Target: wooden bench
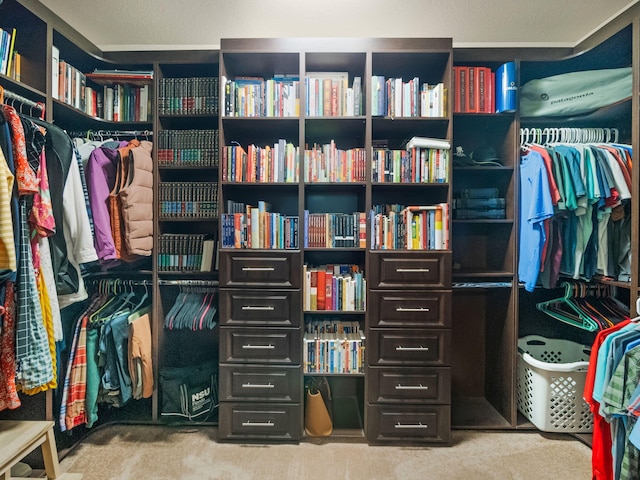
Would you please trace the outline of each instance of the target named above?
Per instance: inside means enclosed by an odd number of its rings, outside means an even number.
[[[41,446],[45,467],[46,478],[61,480],[81,480],[82,474],[61,473],[58,458],[55,438],[53,428],[55,423],[51,421],[0,421],[0,480],[8,480],[16,478],[11,476],[11,468],[26,456],[32,452],[39,446]]]

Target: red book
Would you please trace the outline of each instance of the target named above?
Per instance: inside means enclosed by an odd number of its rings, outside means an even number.
[[[326,310],[326,274],[325,270],[319,269],[317,272],[317,310]]]
[[[470,66],[468,69],[466,93],[466,108],[465,112],[473,113],[477,113],[477,71],[478,67]]]
[[[466,101],[468,93],[467,94],[468,71],[468,67],[460,67],[459,74],[459,81],[457,82],[459,89],[459,104],[460,112],[467,112],[467,106]]]

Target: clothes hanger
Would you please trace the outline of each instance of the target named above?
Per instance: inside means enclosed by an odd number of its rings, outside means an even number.
[[[536,306],[539,310],[556,319],[573,326],[589,331],[595,331],[599,329],[599,325],[590,317],[574,302],[572,297],[573,285],[568,282],[564,282],[560,285],[565,288],[565,292],[563,296],[559,298],[537,303]]]

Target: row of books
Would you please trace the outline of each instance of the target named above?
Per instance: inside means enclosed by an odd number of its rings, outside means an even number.
[[[305,264],[303,268],[303,307],[305,311],[364,311],[366,307],[366,282],[363,272],[358,265],[342,264],[331,264],[315,267]]]
[[[259,213],[257,208],[251,206],[249,214],[243,213],[226,213],[221,215],[222,243],[222,248],[249,249],[299,249],[298,239],[299,217],[285,215],[275,212],[265,212]]]
[[[495,98],[495,74],[489,67],[477,66],[453,66],[454,113],[493,113],[496,111]]]
[[[212,130],[195,129],[197,130],[159,130],[156,141],[158,161],[159,165],[166,166],[218,167],[219,131],[214,129]]]
[[[371,249],[395,250],[399,249],[418,250],[445,250],[450,248],[450,216],[448,203],[440,203],[435,205],[417,206],[400,206],[376,205],[370,212],[370,233]]]
[[[222,78],[224,89],[223,106],[221,110],[224,116],[231,117],[294,117],[299,116],[300,112],[299,100],[300,96],[300,86],[299,77],[295,75],[277,74],[272,78],[266,80],[262,77],[239,76],[232,80],[224,76]]]
[[[345,150],[338,149],[333,139],[329,144],[319,145],[315,143],[311,149],[305,149],[304,161],[304,182],[361,182],[365,181],[366,175],[366,157],[365,150],[361,148],[356,148]]]
[[[450,149],[413,147],[409,149],[373,149],[372,158],[372,182],[405,183],[445,183],[449,181]]]
[[[349,72],[315,72],[308,74],[305,78],[305,111],[307,117],[330,116],[358,116],[363,114],[362,101],[363,97],[362,80],[359,76],[353,77],[351,86],[349,86]]]
[[[364,366],[365,338],[362,331],[348,333],[325,333],[317,334],[305,333],[303,343],[303,365],[304,373],[352,374],[364,373]]]
[[[443,83],[432,84],[420,83],[419,77],[415,77],[407,81],[396,77],[387,78],[382,75],[373,75],[372,80],[371,112],[373,116],[408,117],[442,117],[446,116],[447,91]]]
[[[305,227],[304,236],[304,248],[366,248],[366,215],[364,212],[344,213],[310,213],[307,209],[304,212],[304,223]]]
[[[299,148],[283,138],[276,143],[262,147],[251,144],[246,149],[239,145],[224,146],[222,154],[222,177],[224,181],[233,182],[249,182],[253,183],[260,182],[297,182],[299,178]]]
[[[218,167],[218,138],[219,140],[218,130],[159,130],[156,142],[158,154],[158,164],[164,166],[187,167]]]
[[[160,208],[160,217],[164,219],[170,219],[197,218],[206,219],[218,217],[218,186],[217,182],[160,182],[158,189],[158,196]]]
[[[176,234],[166,233],[159,236],[158,270],[162,272],[209,272],[213,270],[217,270],[217,241],[203,234]]]
[[[197,115],[201,114],[214,115],[218,114],[219,108],[219,81],[218,77],[183,77],[176,78],[169,77],[165,78],[161,78],[158,84],[158,113],[161,115]]]
[[[5,75],[17,80],[16,75],[19,71],[20,59],[16,62],[16,56],[20,57],[15,48],[15,41],[17,32],[15,28],[10,29],[4,29],[0,28],[0,74]]]
[[[310,315],[305,317],[304,328],[304,333],[313,334],[318,334],[331,333],[335,334],[354,333],[358,333],[362,330],[359,321],[348,321],[337,316],[335,317],[319,316]],[[327,268],[331,270],[335,269],[336,265],[328,265]],[[349,268],[351,266],[347,265],[345,267]]]

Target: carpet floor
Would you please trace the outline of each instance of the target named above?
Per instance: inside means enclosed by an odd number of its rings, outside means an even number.
[[[336,480],[434,480],[439,479],[466,480],[541,480],[549,479],[586,480],[591,478],[591,448],[569,435],[542,434],[537,432],[510,432],[453,430],[453,446],[439,447],[370,446],[362,442],[326,440],[303,441],[299,444],[240,444],[216,443],[216,427],[199,427],[195,428],[133,425],[110,425],[95,430],[61,460],[62,471],[83,474],[83,480],[175,479],[248,480],[292,480],[321,478]]]

